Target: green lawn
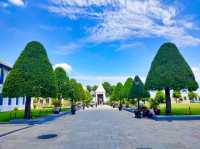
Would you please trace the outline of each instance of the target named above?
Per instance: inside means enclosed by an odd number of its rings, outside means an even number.
[[[17,112],[13,111],[7,112],[0,112],[0,122],[7,122],[11,120],[12,119],[19,119],[23,118],[24,114],[24,111],[22,110],[18,110]],[[33,109],[32,112],[32,118],[37,118],[43,116],[50,115],[48,114],[53,114],[53,108],[45,108],[41,109]],[[62,108],[61,112],[62,111],[67,111],[71,109],[67,108]]]
[[[181,103],[176,103],[178,104],[173,103],[172,106],[172,115],[190,115],[188,114],[195,115],[200,115],[200,103],[191,103],[190,106],[191,112],[189,112],[189,104]],[[161,110],[161,113],[162,115],[165,114],[165,104],[162,104],[159,106]]]

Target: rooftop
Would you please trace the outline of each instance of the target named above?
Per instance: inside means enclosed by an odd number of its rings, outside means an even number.
[[[98,92],[105,92],[105,90],[101,83],[100,83],[98,87],[95,92],[97,93]]]
[[[10,69],[12,69],[12,66],[11,65],[6,63],[1,60],[0,61],[0,65],[2,65],[7,68]]]

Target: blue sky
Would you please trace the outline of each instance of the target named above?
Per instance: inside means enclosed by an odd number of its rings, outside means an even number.
[[[108,81],[114,83],[119,81],[123,81],[129,76],[139,75],[144,80],[148,72],[152,60],[160,46],[165,42],[171,41],[176,44],[187,61],[194,71],[197,81],[200,82],[200,17],[200,0],[191,1],[185,0],[167,0],[163,1],[155,0],[62,0],[44,0],[40,1],[30,0],[0,0],[0,60],[8,63],[13,64],[28,42],[34,40],[40,41],[45,47],[51,62],[53,66],[63,66],[68,72],[70,77],[73,77],[85,84],[96,84],[102,81]]]

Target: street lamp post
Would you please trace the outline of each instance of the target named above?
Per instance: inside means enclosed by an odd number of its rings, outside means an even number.
[[[189,100],[189,115],[191,115],[191,100]]]
[[[120,98],[120,100],[119,111],[122,111],[122,103]]]
[[[135,82],[137,89],[138,93],[139,91],[139,81],[137,81]],[[137,105],[138,107],[137,106],[139,112],[139,95],[137,98]]]

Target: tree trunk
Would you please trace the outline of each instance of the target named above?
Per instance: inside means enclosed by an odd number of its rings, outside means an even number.
[[[137,100],[137,105],[138,103],[137,107],[138,106],[138,111],[140,107],[139,106],[140,106],[139,103],[140,101],[138,97]]]
[[[165,92],[166,102],[166,113],[167,115],[171,114],[171,103],[170,92],[170,88],[165,88]]]
[[[25,108],[24,119],[31,119],[31,97],[26,97]]]
[[[122,111],[122,102],[120,98],[120,100],[119,111]]]

